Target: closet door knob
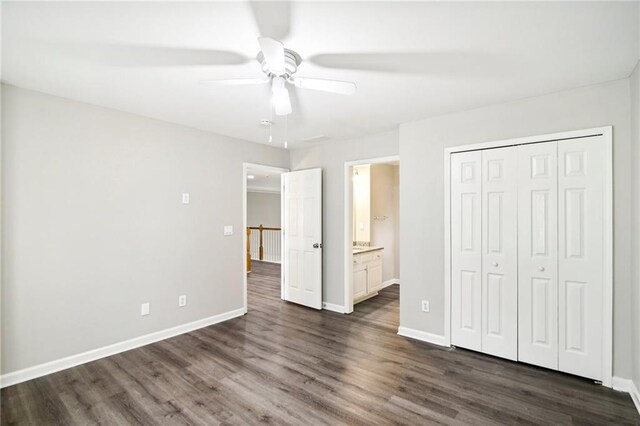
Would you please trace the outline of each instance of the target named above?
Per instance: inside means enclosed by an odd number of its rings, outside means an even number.
[[[499,266],[498,265],[498,262],[494,262],[493,265],[495,267]]]
[[[541,266],[537,269],[542,272],[543,271],[546,269],[542,266]]]

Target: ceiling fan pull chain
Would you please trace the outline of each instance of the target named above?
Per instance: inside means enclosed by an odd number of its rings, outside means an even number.
[[[269,143],[272,143],[273,139],[272,137],[273,119],[273,107],[270,102],[269,107]]]
[[[284,148],[287,149],[288,147],[287,138],[288,140],[288,115],[285,115],[285,133],[284,144]]]

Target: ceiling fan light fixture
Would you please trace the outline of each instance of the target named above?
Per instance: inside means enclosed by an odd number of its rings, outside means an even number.
[[[281,116],[290,114],[292,112],[290,99],[288,91],[285,85],[285,79],[281,77],[274,77],[272,81],[272,101],[276,114]]]

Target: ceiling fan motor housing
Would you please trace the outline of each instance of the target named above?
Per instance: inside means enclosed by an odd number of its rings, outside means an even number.
[[[296,52],[289,49],[285,49],[285,73],[281,76],[288,80],[296,72],[298,67],[302,61],[301,56]],[[263,72],[270,78],[276,76],[275,74],[271,73],[266,63],[263,53],[259,52],[257,55],[257,59],[260,64]]]

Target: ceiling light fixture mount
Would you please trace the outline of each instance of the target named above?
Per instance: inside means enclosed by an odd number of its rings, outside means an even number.
[[[302,61],[301,56],[296,52],[292,50],[284,48],[284,73],[280,75],[274,74],[269,66],[266,61],[265,56],[261,50],[256,57],[258,61],[261,65],[262,71],[269,77],[283,77],[287,79],[291,78],[296,72],[298,68]]]

